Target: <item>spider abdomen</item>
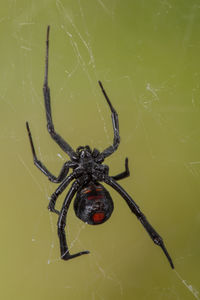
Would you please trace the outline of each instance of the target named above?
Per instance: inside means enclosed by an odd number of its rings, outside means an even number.
[[[97,183],[90,182],[90,183],[78,192],[77,193],[74,203],[74,209],[77,217],[81,219],[84,222],[92,225],[96,225],[104,223],[111,216],[114,207],[112,199],[109,193],[101,184]]]

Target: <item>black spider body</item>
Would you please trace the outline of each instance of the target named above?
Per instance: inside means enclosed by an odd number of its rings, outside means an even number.
[[[78,256],[89,253],[89,251],[84,251],[74,254],[70,254],[66,238],[65,229],[68,209],[74,196],[75,197],[74,208],[76,216],[86,223],[93,225],[102,224],[111,216],[114,207],[112,199],[109,193],[106,189],[100,182],[106,183],[121,195],[126,202],[130,209],[135,215],[141,223],[155,244],[160,246],[165,254],[172,268],[174,268],[173,262],[166,249],[163,241],[161,237],[150,224],[138,206],[127,192],[116,182],[129,176],[128,157],[125,161],[125,170],[117,175],[113,176],[109,176],[109,167],[103,163],[105,159],[116,151],[120,143],[118,115],[106,93],[101,82],[99,81],[100,87],[110,109],[111,113],[114,135],[113,143],[101,152],[96,149],[92,150],[89,146],[79,146],[76,151],[55,131],[52,118],[50,96],[50,89],[48,85],[48,67],[49,45],[49,25],[47,29],[46,52],[45,75],[43,88],[45,109],[47,122],[47,128],[51,137],[65,153],[69,156],[70,160],[66,161],[57,177],[53,175],[37,157],[35,150],[31,133],[28,122],[26,124],[33,157],[34,163],[48,178],[52,182],[60,184],[54,193],[51,195],[48,207],[50,211],[59,215],[58,220],[57,227],[60,244],[61,258],[65,260],[71,259]],[[71,186],[64,200],[61,210],[59,212],[55,207],[56,201],[59,196],[71,183]],[[68,174],[70,170],[70,168],[72,173]]]
[[[113,202],[111,197],[109,193],[98,181],[103,179],[104,175],[108,174],[108,166],[102,164],[103,160],[99,154],[101,153],[97,149],[91,150],[89,146],[80,146],[76,151],[78,158],[75,159],[74,170],[76,177],[84,183],[77,192],[76,197],[74,203],[74,209],[77,217],[81,219],[84,222],[89,224],[94,225],[100,224],[104,222],[111,216],[113,209]]]
[[[95,225],[101,224],[103,223],[109,219],[113,211],[114,206],[113,203],[112,199],[109,193],[104,187],[104,186],[99,183],[89,182],[89,184],[87,185],[79,191],[77,192],[76,197],[74,203],[74,209],[77,217],[81,219],[84,222],[88,224]]]

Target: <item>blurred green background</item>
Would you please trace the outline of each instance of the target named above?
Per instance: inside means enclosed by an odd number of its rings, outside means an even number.
[[[175,0],[95,0],[40,0],[10,0],[0,2],[0,89],[1,193],[1,284],[0,293],[1,299],[84,299],[99,300],[103,299],[172,300],[199,299],[200,285],[200,198],[200,20],[200,0],[181,1]],[[117,152],[105,161],[110,167],[110,174],[114,175],[124,170],[124,159],[128,156],[131,176],[120,183],[132,196],[155,228],[162,236],[175,265],[175,272],[171,269],[161,249],[155,246],[141,225],[120,196],[109,188],[115,204],[115,210],[110,220],[101,226],[88,226],[76,218],[71,205],[67,226],[68,242],[72,253],[83,250],[90,250],[91,254],[66,262],[60,260],[59,245],[56,230],[57,216],[47,212],[48,198],[58,186],[49,181],[33,164],[30,147],[24,121],[29,120],[38,156],[54,174],[58,174],[66,156],[51,139],[46,129],[42,90],[43,83],[46,29],[51,24],[50,41],[50,59],[49,82],[51,90],[53,115],[57,131],[74,147],[87,144],[102,150],[112,142],[113,134],[110,112],[96,81],[101,80],[119,115],[121,143]],[[65,193],[58,199],[58,208],[62,203]]]

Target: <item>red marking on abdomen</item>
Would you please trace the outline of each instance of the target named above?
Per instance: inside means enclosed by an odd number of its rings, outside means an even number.
[[[90,189],[90,187],[83,189],[83,193],[86,194],[93,191],[94,190]],[[97,186],[95,190],[96,191],[102,191],[102,188],[99,186]]]
[[[98,212],[94,214],[93,214],[92,218],[93,218],[94,223],[100,223],[104,220],[105,216],[106,215],[102,212]]]
[[[85,194],[91,192],[91,190],[89,189],[84,189],[83,192]]]
[[[96,200],[104,198],[103,197],[103,195],[93,195],[86,198],[89,200],[94,200],[92,199]]]

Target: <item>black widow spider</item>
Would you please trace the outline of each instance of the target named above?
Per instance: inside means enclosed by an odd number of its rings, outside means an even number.
[[[74,208],[76,215],[84,222],[93,225],[102,224],[111,216],[113,209],[113,201],[108,191],[98,182],[103,182],[109,185],[123,197],[131,210],[136,216],[142,224],[155,244],[160,246],[165,254],[172,268],[174,268],[173,262],[166,249],[163,241],[160,236],[149,223],[146,218],[137,205],[129,195],[116,181],[125,178],[129,176],[128,157],[125,161],[125,171],[115,176],[109,176],[109,166],[102,164],[104,159],[111,155],[118,148],[120,141],[118,116],[107,95],[100,80],[99,84],[103,94],[111,111],[114,134],[113,144],[101,152],[96,149],[92,150],[89,146],[79,146],[75,152],[70,145],[55,131],[52,119],[50,100],[50,89],[48,85],[48,67],[49,45],[49,35],[50,25],[47,29],[46,50],[45,73],[43,89],[48,131],[52,138],[71,159],[65,162],[58,177],[55,177],[37,158],[31,133],[28,122],[26,124],[32,152],[35,165],[46,175],[51,182],[57,183],[61,183],[54,193],[51,196],[48,208],[51,211],[59,215],[57,226],[60,243],[61,258],[65,260],[71,259],[90,252],[84,251],[70,255],[66,240],[65,230],[67,213],[71,202],[75,194]],[[55,204],[58,197],[67,187],[73,180],[74,180],[66,196],[62,206],[61,211],[55,210]],[[67,175],[71,167],[72,173]]]

